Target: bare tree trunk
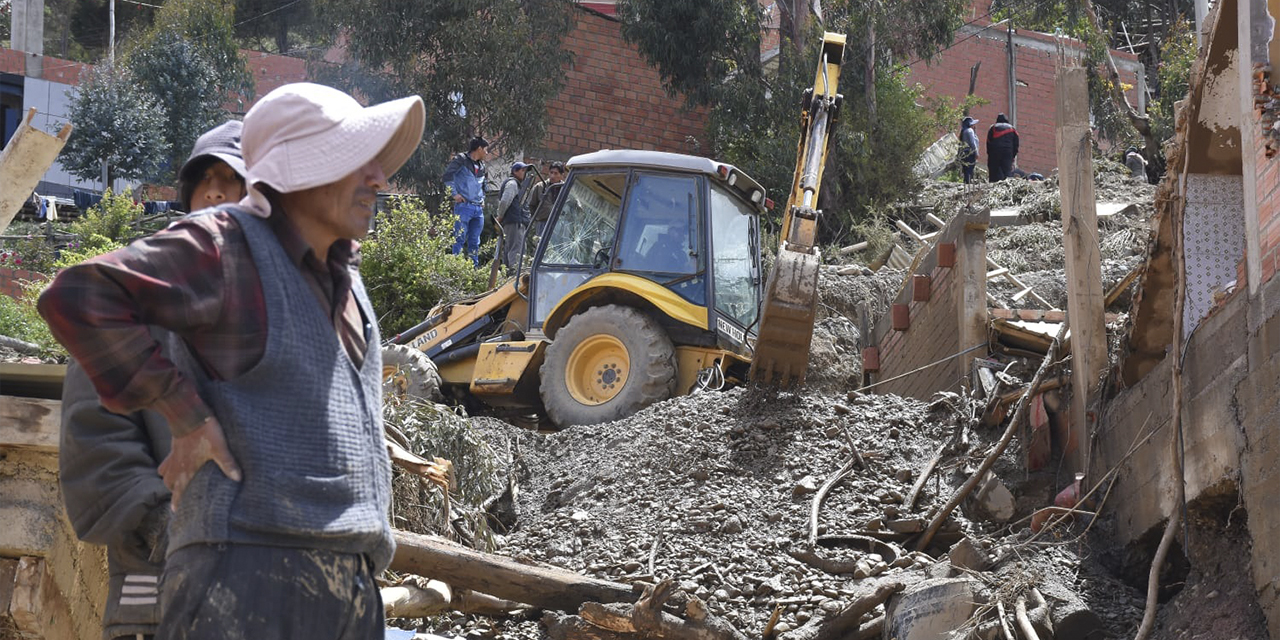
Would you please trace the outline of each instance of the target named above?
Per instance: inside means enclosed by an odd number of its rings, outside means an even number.
[[[876,97],[876,73],[875,69],[876,59],[876,32],[874,18],[869,16],[867,20],[866,50],[864,74],[864,85],[869,121],[874,124],[876,117],[877,106]]]
[[[1130,103],[1124,92],[1118,68],[1111,53],[1109,42],[1105,51],[1106,76],[1109,84],[1112,101],[1115,107],[1127,116],[1130,123],[1142,137],[1144,141],[1143,155],[1150,161],[1152,156],[1158,149],[1148,117],[1139,113],[1135,107]],[[1093,7],[1092,0],[1082,0],[1081,6],[1098,36],[1105,38],[1106,34]]]

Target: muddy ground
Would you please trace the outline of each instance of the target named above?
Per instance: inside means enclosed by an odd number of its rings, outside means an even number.
[[[855,269],[847,276],[824,270],[820,282],[821,306],[812,349],[809,385],[797,393],[745,388],[671,399],[623,421],[547,434],[529,432],[490,418],[471,419],[472,426],[496,450],[512,451],[516,522],[492,538],[498,552],[621,582],[652,582],[669,577],[749,637],[759,637],[775,607],[782,611],[775,633],[798,628],[835,603],[847,601],[861,581],[894,577],[912,585],[930,578],[965,576],[976,584],[978,607],[952,637],[996,637],[996,602],[1009,607],[1036,589],[1054,607],[1084,607],[1097,615],[1102,638],[1132,638],[1143,614],[1146,580],[1154,543],[1121,549],[1111,542],[1108,507],[1095,496],[1096,518],[1073,520],[1033,535],[1027,518],[1072,481],[1053,470],[1027,474],[1017,438],[993,468],[1013,499],[1012,513],[996,513],[973,500],[962,504],[926,553],[912,551],[913,533],[863,550],[854,536],[874,535],[930,518],[981,463],[1005,428],[978,426],[972,407],[959,397],[932,404],[893,395],[859,395],[861,337],[903,285],[903,271]],[[1226,500],[1214,507],[1195,507],[1185,552],[1179,544],[1164,578],[1154,638],[1232,640],[1268,637],[1251,585],[1243,512]],[[1022,206],[1033,223],[990,230],[987,245],[993,255],[1057,308],[1067,306],[1056,182],[1014,182],[978,188],[980,201],[992,207]],[[1141,264],[1147,243],[1153,188],[1104,165],[1097,181],[1098,201],[1132,201],[1135,207],[1101,223],[1104,284],[1108,289]],[[541,638],[546,632],[537,620],[496,620],[456,614],[426,621],[422,627],[439,633],[501,638]],[[933,183],[899,211],[950,217],[972,195],[961,185]],[[865,561],[855,575],[832,574],[802,559],[812,534],[822,558]],[[967,539],[989,565],[958,570],[947,557],[952,544]],[[929,458],[954,441],[913,505],[904,504]],[[815,492],[846,464],[854,464],[849,475],[831,489],[811,530]],[[1012,287],[993,282],[991,292],[1002,305],[1035,307],[1011,302]],[[1009,371],[1028,380],[1038,362],[1027,362]],[[1112,331],[1122,331],[1127,296],[1110,310],[1122,314]],[[866,466],[850,462],[856,449]]]
[[[459,467],[459,489],[448,515],[419,482],[397,478],[396,526],[459,538],[503,554],[622,582],[650,582],[668,577],[707,603],[709,612],[758,638],[775,607],[782,611],[775,633],[800,627],[833,604],[845,602],[862,582],[890,577],[912,584],[939,577],[967,577],[976,587],[978,607],[956,638],[976,629],[992,638],[996,601],[1011,606],[1035,587],[1055,606],[1082,605],[1096,614],[1106,638],[1131,638],[1141,618],[1153,540],[1122,549],[1111,542],[1107,503],[1096,506],[1098,518],[1069,521],[1036,536],[1026,520],[1072,480],[1054,471],[1024,472],[1021,442],[1016,438],[993,470],[1013,498],[1012,513],[994,514],[972,500],[956,510],[931,548],[914,553],[912,523],[930,518],[974,471],[1004,429],[978,426],[971,407],[960,398],[936,404],[888,395],[859,395],[862,337],[903,285],[904,271],[866,269],[843,275],[823,271],[808,386],[795,393],[746,388],[672,399],[622,421],[544,435],[491,418],[464,418],[444,407],[418,415],[389,415],[420,453],[450,457]],[[1229,496],[1209,505],[1192,505],[1193,516],[1162,580],[1161,606],[1152,639],[1253,640],[1268,637],[1251,583],[1244,510]],[[918,229],[926,229],[925,211],[947,219],[973,198],[987,207],[1021,206],[1032,223],[988,232],[990,254],[1058,308],[1067,306],[1056,182],[1039,183],[1016,181],[974,188],[936,181],[896,209]],[[1131,200],[1137,206],[1101,224],[1104,285],[1109,287],[1143,262],[1153,188],[1104,166],[1097,181],[1098,201]],[[501,638],[544,638],[546,629],[535,619],[498,619],[455,614],[398,623],[443,635]],[[819,555],[829,560],[863,560],[856,575],[830,573],[801,558],[811,535],[817,535]],[[865,462],[830,490],[812,531],[810,521],[816,491],[850,461],[856,449]],[[989,566],[959,570],[948,559],[952,544],[967,539]],[[948,450],[913,505],[904,504],[928,460],[953,440],[960,443]],[[497,520],[478,513],[479,503],[507,491]],[[993,280],[990,290],[1001,305],[1034,307],[1011,301],[1012,286]],[[1039,363],[1027,362],[1009,370],[1025,382]],[[873,548],[855,548],[868,533],[888,539]],[[1123,316],[1112,328],[1122,332],[1126,297],[1110,310]],[[4,360],[20,360],[17,353],[0,353]]]

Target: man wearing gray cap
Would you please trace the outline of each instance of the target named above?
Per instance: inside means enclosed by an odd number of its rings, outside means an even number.
[[[364,108],[344,92],[300,82],[281,87],[266,95],[244,118],[242,145],[249,193],[240,206],[222,206],[185,219],[152,236],[63,271],[41,297],[39,308],[54,334],[80,362],[106,408],[120,414],[150,408],[168,420],[174,444],[159,470],[173,497],[167,561],[160,586],[161,624],[156,636],[168,639],[382,638],[383,612],[374,576],[388,565],[395,549],[389,522],[390,470],[382,433],[380,340],[375,316],[358,275],[358,239],[365,235],[378,193],[418,146],[426,120],[422,100],[415,96]],[[157,325],[175,335],[168,360],[147,325]]]
[[[524,251],[524,239],[530,220],[530,215],[525,198],[526,186],[525,178],[530,165],[520,162],[516,162],[511,165],[511,175],[503,182],[498,210],[498,221],[504,234],[502,246],[503,250],[502,263],[514,271],[518,266]]]

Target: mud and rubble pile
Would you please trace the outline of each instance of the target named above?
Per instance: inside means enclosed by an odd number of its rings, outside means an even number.
[[[708,612],[753,638],[764,630],[776,608],[780,614],[771,632],[784,636],[846,603],[868,581],[900,580],[910,590],[942,580],[960,581],[972,596],[954,636],[990,637],[1000,601],[1012,612],[1017,598],[1031,599],[1034,586],[1048,606],[1095,615],[1097,628],[1115,636],[1129,634],[1141,618],[1142,595],[1112,577],[1090,559],[1088,521],[1079,519],[1033,537],[1026,517],[1060,489],[1044,478],[1025,479],[1016,444],[1001,457],[990,490],[956,510],[923,553],[913,549],[926,523],[976,469],[1000,432],[977,427],[966,404],[953,397],[933,404],[895,396],[819,391],[769,392],[753,387],[671,399],[622,421],[539,435],[490,418],[472,418],[473,427],[497,450],[513,449],[517,518],[512,529],[495,536],[498,553],[624,583],[652,583],[668,578],[705,604]],[[512,638],[547,638],[543,622],[490,619],[454,614],[427,623],[436,632]],[[912,490],[929,461],[945,447],[948,452],[909,505]],[[844,467],[848,475],[827,487]],[[813,519],[815,499],[824,494]],[[881,607],[866,618],[885,615]]]
[[[1017,224],[990,227],[987,234],[988,256],[997,264],[1004,267],[1056,308],[1065,309],[1067,296],[1060,195],[1056,176],[1042,181],[1012,179],[976,187],[940,181],[929,182],[917,197],[893,207],[900,216],[919,230],[931,229],[925,219],[927,213],[947,221],[968,205],[1016,214]],[[1124,166],[1098,158],[1095,162],[1095,198],[1098,203],[1125,205],[1113,214],[1099,217],[1099,228],[1103,287],[1107,292],[1142,264],[1149,239],[1149,222],[1154,214],[1155,186],[1129,175]],[[1004,279],[993,279],[988,282],[988,292],[994,299],[993,304],[1007,308],[1035,306],[1029,299],[1012,300],[1019,288]],[[909,238],[899,237],[898,244],[914,252],[919,246]]]

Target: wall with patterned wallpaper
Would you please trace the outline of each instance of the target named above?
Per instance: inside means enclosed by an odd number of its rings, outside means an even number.
[[[1187,285],[1183,328],[1185,338],[1236,283],[1239,263],[1244,254],[1245,217],[1242,176],[1232,176],[1189,174],[1187,178],[1184,225],[1184,245]]]

